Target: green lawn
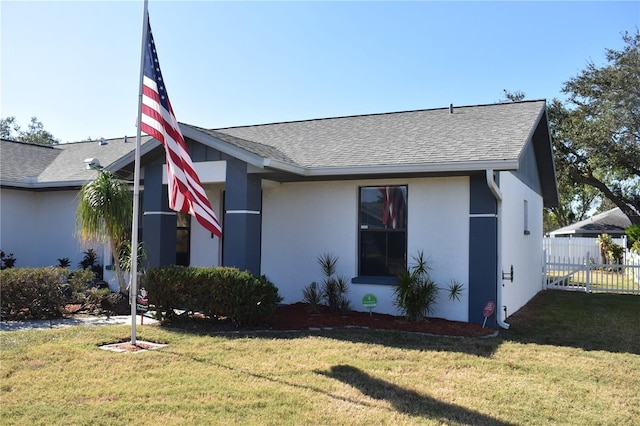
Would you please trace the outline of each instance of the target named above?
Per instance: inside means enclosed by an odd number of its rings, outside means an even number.
[[[573,274],[565,281],[565,285],[576,286],[586,286],[587,280],[590,284],[590,289],[595,292],[609,290],[616,290],[620,292],[633,292],[640,293],[640,283],[637,281],[640,274],[636,269],[628,271],[615,272],[601,269],[588,270],[588,279],[586,270],[579,271]],[[567,276],[568,271],[563,271],[549,270],[547,273],[547,281],[550,282],[556,279]]]
[[[496,338],[439,338],[413,334],[350,329],[311,333],[255,333],[210,336],[146,326],[138,327],[138,339],[169,343],[164,349],[140,353],[113,353],[100,350],[98,345],[129,337],[128,326],[84,327],[36,331],[0,333],[0,425],[68,424],[252,424],[267,425],[336,424],[341,425],[401,424],[583,424],[637,424],[640,414],[640,297],[548,291],[537,296],[531,303],[510,318],[511,329]]]

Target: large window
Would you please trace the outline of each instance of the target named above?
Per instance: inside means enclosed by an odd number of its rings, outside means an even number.
[[[407,186],[385,186],[381,187],[360,187],[359,214],[359,276],[395,276],[406,270],[407,235],[406,231],[407,219]]]

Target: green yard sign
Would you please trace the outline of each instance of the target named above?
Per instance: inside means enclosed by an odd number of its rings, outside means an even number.
[[[363,297],[362,302],[365,308],[369,309],[370,311],[377,306],[377,299],[375,295],[371,294],[365,294]]]

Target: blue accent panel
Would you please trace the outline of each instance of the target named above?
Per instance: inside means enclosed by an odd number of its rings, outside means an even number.
[[[186,138],[185,141],[186,142],[188,151],[193,162],[216,161],[221,160],[221,153],[217,150],[202,144]]]
[[[537,193],[542,196],[542,190],[536,157],[533,143],[528,143],[525,147],[520,161],[518,170],[516,172],[512,172],[516,177]]]
[[[223,225],[223,265],[236,267],[242,270],[247,270],[256,275],[260,275],[261,241],[261,214],[245,213],[244,211],[255,212],[261,212],[261,180],[259,176],[247,173],[247,164],[234,158],[226,158],[227,164],[225,195],[225,211]]]
[[[497,291],[496,287],[497,279],[497,217],[470,217],[469,251],[469,322],[482,324],[484,320],[482,312],[486,302],[490,300],[497,304]],[[487,326],[496,327],[495,314],[487,320]],[[502,308],[497,306],[495,311]]]
[[[497,214],[497,203],[492,193],[487,184],[485,174],[481,175],[474,175],[470,177],[470,214]]]
[[[168,186],[162,184],[162,164],[146,165],[144,172],[144,187],[143,212],[165,212],[169,214],[154,214],[144,215],[142,219],[143,237],[143,245],[149,267],[155,267],[176,264],[176,234],[177,218],[175,214],[168,206]]]

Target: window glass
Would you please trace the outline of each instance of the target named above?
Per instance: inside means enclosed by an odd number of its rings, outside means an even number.
[[[406,235],[407,215],[407,186],[384,186],[382,187],[360,187],[360,210],[359,214],[360,242],[359,274],[365,276],[394,276],[404,271],[406,267],[406,251],[407,239]]]
[[[181,213],[177,213],[176,257],[176,265],[189,266],[190,262],[190,229],[191,217],[189,214]]]

